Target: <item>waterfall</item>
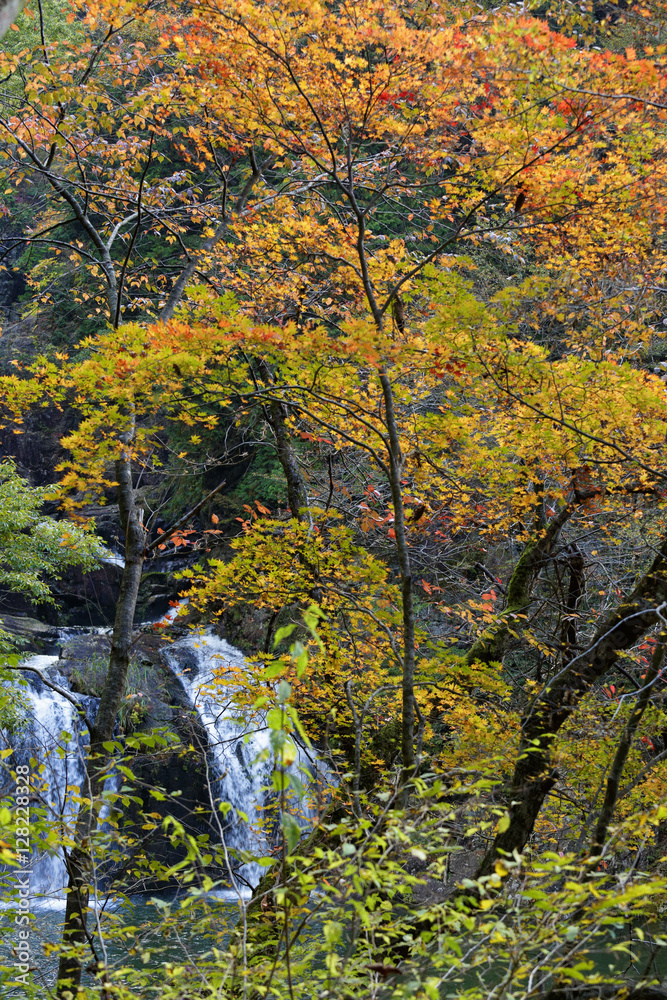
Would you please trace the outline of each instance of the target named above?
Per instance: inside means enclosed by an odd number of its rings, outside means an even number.
[[[164,655],[181,681],[209,736],[209,743],[215,766],[213,790],[217,813],[221,821],[226,845],[240,856],[245,852],[260,856],[268,854],[274,844],[278,817],[273,809],[275,793],[270,792],[273,763],[268,726],[261,715],[250,724],[239,720],[239,711],[233,704],[234,684],[224,681],[224,675],[244,672],[246,662],[243,653],[208,631],[199,635],[178,640]],[[243,883],[255,887],[265,870],[253,861],[233,867]],[[308,783],[313,767],[301,748],[296,765],[301,771],[301,781]],[[302,826],[314,812],[306,802],[299,806]],[[228,803],[231,809],[223,819],[219,807],[220,803]],[[297,807],[292,798],[290,807]]]
[[[196,710],[209,739],[210,789],[218,822],[227,850],[232,852],[229,863],[241,887],[254,887],[266,869],[248,860],[247,853],[257,856],[268,855],[276,841],[276,830],[280,820],[275,793],[271,788],[272,758],[268,728],[261,717],[245,725],[233,704],[234,682],[225,679],[226,672],[242,673],[247,665],[242,653],[209,631],[201,635],[190,635],[163,646],[160,655],[180,684],[192,708]],[[14,746],[16,764],[25,764],[34,757],[42,771],[42,789],[36,789],[55,830],[72,820],[76,807],[72,802],[73,789],[81,788],[85,777],[85,750],[88,736],[74,704],[49,688],[34,674],[26,672],[27,687],[23,689],[28,707],[28,722],[20,734],[2,734],[6,746]],[[31,896],[41,898],[41,905],[62,905],[66,874],[62,851],[58,854],[42,853],[32,859]],[[65,691],[69,682],[58,670],[59,656],[37,655],[25,662],[45,673]],[[315,764],[303,751],[292,769],[301,769],[301,780],[307,783]],[[85,708],[89,718],[94,716],[98,700],[86,695],[72,695]],[[306,826],[311,807],[291,800],[290,811],[301,814],[300,823]],[[58,633],[62,642],[85,633],[99,633],[104,630],[63,629]]]
[[[57,830],[73,818],[75,810],[68,787],[82,787],[85,775],[84,757],[87,733],[74,704],[58,693],[50,690],[36,674],[26,672],[27,687],[22,690],[27,704],[27,720],[25,728],[18,736],[3,735],[7,746],[14,746],[17,765],[27,765],[32,757],[37,763],[37,767],[32,767],[32,802],[45,808],[47,820]],[[40,905],[59,905],[66,881],[64,856],[43,851],[34,853],[31,869],[31,892],[41,897]],[[66,679],[52,670],[59,661],[59,656],[35,655],[26,660],[26,664],[42,671],[51,669],[50,676],[64,689],[68,688]],[[85,696],[74,696],[87,711],[94,711],[96,700]]]

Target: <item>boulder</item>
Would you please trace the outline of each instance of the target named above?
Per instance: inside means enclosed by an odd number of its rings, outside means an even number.
[[[56,654],[59,641],[58,631],[51,626],[27,615],[13,614],[3,614],[0,618],[0,628],[15,638],[21,651],[27,651],[35,653],[45,653]]]

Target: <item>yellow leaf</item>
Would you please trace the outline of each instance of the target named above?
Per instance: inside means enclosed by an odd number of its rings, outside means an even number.
[[[509,813],[505,813],[504,817],[501,817],[497,825],[496,830],[497,833],[503,833],[509,828],[510,824],[510,818]]]

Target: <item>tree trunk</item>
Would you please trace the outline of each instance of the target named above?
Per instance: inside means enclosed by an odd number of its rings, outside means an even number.
[[[583,555],[576,545],[569,545],[566,551],[565,560],[569,568],[569,583],[561,629],[562,661],[564,665],[572,659],[577,640],[577,630],[576,625],[578,604],[584,593],[585,585],[585,563]]]
[[[597,631],[587,650],[572,659],[539,696],[523,721],[520,748],[508,797],[510,820],[508,829],[498,835],[480,865],[476,877],[492,873],[498,855],[520,852],[528,841],[545,798],[559,777],[550,766],[552,742],[560,729],[576,709],[581,699],[606,673],[614,664],[620,651],[633,647],[660,619],[659,613],[667,604],[667,538],[665,538],[649,569],[640,579],[628,599],[611,612]]]
[[[653,693],[654,683],[659,674],[663,659],[665,634],[655,649],[651,664],[644,677],[643,688],[626,724],[607,778],[604,802],[596,826],[590,852],[592,857],[599,856],[602,852],[613,815],[623,769],[637,729]]]
[[[297,520],[302,520],[302,511],[309,505],[304,481],[299,466],[296,452],[292,444],[287,422],[288,412],[288,406],[279,400],[273,399],[264,410],[265,418],[273,431],[276,443],[277,454],[285,475],[288,497],[288,504],[293,517]],[[270,386],[273,381],[269,367],[264,359],[257,359],[260,378],[265,385]]]
[[[532,600],[532,591],[536,578],[549,556],[562,528],[574,512],[576,505],[567,504],[549,523],[545,530],[536,538],[527,543],[518,561],[508,584],[506,605],[500,622],[477,639],[467,654],[466,660],[468,665],[478,662],[488,663],[501,661],[510,637],[510,626],[516,622],[516,615],[525,612]]]
[[[402,707],[401,731],[402,765],[401,783],[405,784],[413,775],[417,764],[415,752],[415,713],[414,690],[415,658],[415,621],[412,577],[402,495],[403,458],[401,453],[399,432],[395,414],[391,383],[387,374],[381,371],[380,378],[385,407],[385,418],[389,439],[389,457],[390,485],[394,514],[394,530],[401,578],[403,633]]]
[[[270,425],[274,433],[278,457],[285,475],[288,497],[288,504],[293,517],[299,521],[303,516],[303,511],[308,505],[307,494],[295,450],[291,442],[287,424],[287,409],[283,403],[273,402],[268,407]]]
[[[26,0],[0,0],[0,39],[4,36],[24,6]]]
[[[81,952],[88,938],[86,923],[93,863],[90,841],[97,825],[100,805],[99,800],[111,755],[103,744],[113,739],[115,723],[124,694],[132,644],[134,618],[145,553],[145,532],[143,526],[143,511],[135,505],[130,456],[127,450],[116,463],[120,520],[125,533],[125,563],[116,612],[107,675],[98,710],[91,734],[89,753],[86,764],[85,803],[80,806],[75,829],[75,846],[66,861],[68,874],[67,898],[63,934],[63,952],[59,960],[57,996],[60,1000],[68,1000],[69,996],[76,996],[81,977]]]

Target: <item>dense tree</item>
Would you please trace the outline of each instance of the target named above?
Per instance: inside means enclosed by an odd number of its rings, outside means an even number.
[[[287,512],[274,518],[258,495],[227,561],[213,561],[183,574],[191,601],[209,622],[244,603],[268,612],[262,655],[236,683],[239,708],[268,715],[282,815],[280,863],[248,909],[241,903],[241,933],[195,972],[210,995],[354,993],[422,995],[514,996],[567,995],[572,981],[594,990],[602,979],[586,964],[586,948],[625,918],[650,919],[665,879],[627,876],[620,889],[597,865],[618,863],[665,820],[664,745],[648,756],[649,733],[665,733],[661,673],[666,587],[663,337],[665,106],[663,48],[609,50],[510,9],[484,13],[461,6],[241,2],[234,5],[76,4],[71,35],[1,59],[9,82],[0,119],[2,167],[10,205],[26,199],[37,220],[8,238],[7,252],[30,243],[24,261],[39,309],[69,280],[93,330],[72,356],[51,351],[1,382],[8,420],[47,398],[79,414],[59,486],[61,502],[84,517],[90,499],[115,488],[126,557],[106,682],[92,730],[87,782],[78,812],[57,992],[63,999],[80,989],[90,886],[88,837],[94,835],[128,668],[139,582],[146,555],[173,536],[150,537],[149,501],[137,492],[137,469],[158,479],[166,451],[171,469],[202,460],[203,439],[227,461],[230,427],[243,448],[271,443],[284,474]],[[296,731],[342,766],[333,817],[304,842],[285,804]],[[476,837],[477,871],[449,902],[405,912],[401,896],[416,886],[407,859],[427,860],[442,879],[442,855]],[[159,986],[163,996],[187,996],[194,980],[186,968]],[[102,991],[132,995],[102,974]],[[539,901],[529,919],[521,911],[527,898]],[[174,459],[169,439],[187,441]],[[503,885],[514,878],[518,903]]]

